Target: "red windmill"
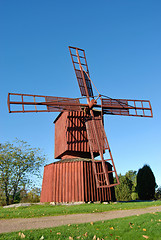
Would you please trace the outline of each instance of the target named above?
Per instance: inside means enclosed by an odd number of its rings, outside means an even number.
[[[45,166],[42,189],[41,198],[42,203],[51,201],[58,202],[87,201],[107,201],[115,199],[112,190],[115,185],[119,184],[119,181],[106,135],[103,124],[103,114],[144,117],[153,117],[150,101],[146,100],[114,99],[108,97],[100,94],[94,85],[89,75],[89,71],[85,54],[85,51],[79,48],[69,47],[69,49],[82,98],[68,98],[36,95],[8,93],[8,108],[10,113],[39,112],[61,112],[55,121],[55,158],[61,161]],[[97,96],[93,95],[92,84],[98,92]],[[100,160],[94,160],[95,156],[100,156]],[[113,175],[115,175],[116,183],[113,183]],[[109,157],[104,159],[105,151]],[[85,97],[88,103],[82,102]]]

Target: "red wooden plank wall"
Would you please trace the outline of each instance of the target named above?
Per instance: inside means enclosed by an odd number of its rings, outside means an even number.
[[[47,165],[44,168],[44,173],[42,186],[41,197],[40,201],[43,202],[79,202],[81,201],[86,202],[93,201],[91,202],[100,201],[104,201],[115,200],[114,188],[98,189],[96,187],[95,177],[93,172],[92,165],[92,161],[72,161],[68,162],[58,162]],[[101,163],[98,161],[97,166],[98,170],[101,171]],[[112,191],[112,196],[111,194]]]

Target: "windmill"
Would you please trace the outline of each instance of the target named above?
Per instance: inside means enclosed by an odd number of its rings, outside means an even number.
[[[85,157],[89,156],[92,160],[92,167],[97,190],[109,190],[119,183],[118,177],[109,145],[105,132],[103,122],[103,115],[110,115],[132,116],[141,117],[153,117],[150,101],[146,100],[118,99],[114,99],[100,94],[90,78],[89,71],[85,54],[85,50],[70,46],[69,49],[74,69],[82,97],[80,98],[68,98],[48,96],[26,94],[8,93],[8,108],[10,113],[41,112],[61,112],[55,122],[58,123],[57,119],[64,119],[60,121],[58,129],[60,130],[65,121],[65,138],[67,138],[64,149],[59,151],[56,155],[56,158],[64,159],[70,157]],[[57,146],[61,146],[60,142],[63,138],[55,135],[55,141],[56,143],[59,137],[59,143]],[[100,155],[99,167],[94,157]],[[111,174],[114,174],[116,178],[116,182],[111,181]],[[93,92],[92,85],[93,85],[97,92],[96,97]],[[104,153],[109,156],[104,160]],[[82,134],[82,127],[84,128],[84,132]],[[66,117],[62,117],[66,113]],[[83,100],[86,99],[86,104]],[[83,125],[80,124],[81,120]],[[85,149],[85,143],[87,147]]]

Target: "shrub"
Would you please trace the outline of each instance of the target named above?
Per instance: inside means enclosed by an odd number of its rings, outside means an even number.
[[[132,200],[138,200],[139,199],[138,194],[137,192],[132,192],[131,196]]]

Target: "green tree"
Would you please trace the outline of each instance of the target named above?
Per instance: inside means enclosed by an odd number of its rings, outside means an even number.
[[[134,186],[136,185],[136,181],[137,171],[130,170],[124,175],[127,177],[131,180]]]
[[[132,200],[132,193],[136,192],[135,191],[136,181],[136,171],[133,171],[132,170],[128,171],[125,175],[121,175],[120,173],[119,178],[120,184],[115,187],[115,193],[117,201],[127,201]]]
[[[154,198],[156,185],[155,178],[155,177],[150,167],[151,166],[145,165],[144,164],[143,168],[140,168],[137,174],[137,185],[136,190],[137,188],[138,195],[141,200],[150,200]]]
[[[41,189],[39,188],[32,188],[32,190],[27,193],[28,202],[30,202],[35,203],[40,201],[40,197]]]
[[[2,185],[0,181],[0,206],[6,205],[5,204],[5,194],[2,188]]]
[[[156,189],[155,198],[157,199],[161,199],[161,187],[159,187]]]
[[[40,175],[40,168],[45,161],[45,156],[41,154],[41,153],[40,149],[32,148],[26,142],[18,140],[16,140],[14,144],[8,142],[0,145],[0,179],[1,187],[5,194],[6,205],[7,204],[14,203],[15,198],[17,193],[22,189],[25,184],[31,184],[32,182],[32,175],[36,175],[38,178]]]
[[[131,200],[132,186],[132,181],[127,177],[120,174],[119,177],[120,184],[115,187],[115,192],[117,201],[127,201]]]

